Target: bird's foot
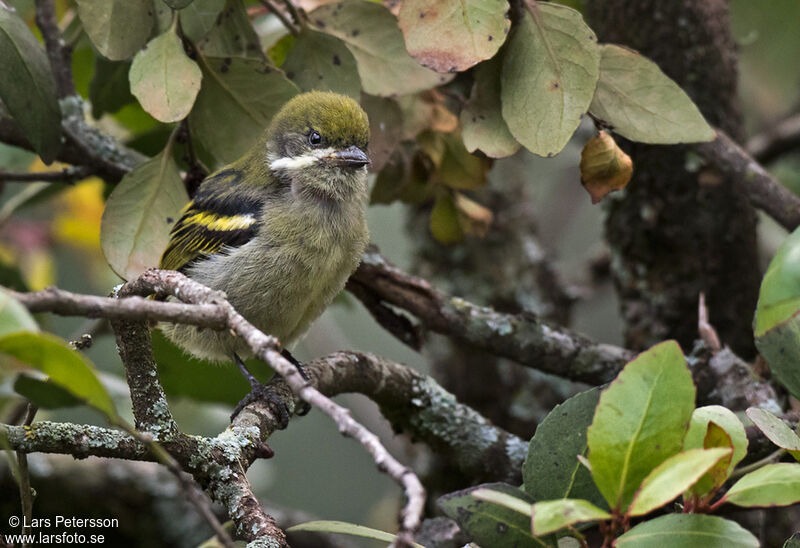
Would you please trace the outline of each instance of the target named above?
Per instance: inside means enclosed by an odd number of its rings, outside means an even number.
[[[277,420],[279,429],[285,429],[288,425],[291,416],[289,406],[285,398],[278,394],[273,383],[264,384],[256,382],[252,386],[251,390],[236,406],[231,416],[231,422],[248,405],[255,402],[264,402]]]

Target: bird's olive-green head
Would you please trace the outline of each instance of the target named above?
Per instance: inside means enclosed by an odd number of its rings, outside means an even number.
[[[367,148],[369,137],[369,128],[367,115],[356,101],[348,97],[330,92],[310,92],[296,96],[285,105],[274,118],[265,135],[269,168],[274,176],[290,183],[294,192],[341,200],[352,196],[354,192],[366,193],[366,172],[368,163]]]

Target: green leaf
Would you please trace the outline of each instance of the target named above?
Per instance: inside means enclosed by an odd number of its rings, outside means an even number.
[[[92,116],[97,120],[105,113],[114,113],[135,100],[130,90],[129,80],[130,62],[120,62],[110,61],[98,55],[95,62],[95,71],[89,87],[89,96],[92,107]]]
[[[578,12],[566,7],[549,3],[537,3],[526,10],[512,34],[504,55],[501,86],[502,112],[511,134],[530,151],[541,156],[551,156],[561,151],[576,129],[591,103],[598,77],[600,56],[595,34],[585,23]]]
[[[401,5],[398,17],[398,24],[404,35],[407,51],[422,65],[439,72],[460,72],[495,55],[503,43],[510,28],[509,5],[506,0],[472,0],[468,2],[461,0],[405,0]]]
[[[415,93],[448,82],[453,76],[438,74],[419,65],[406,51],[403,36],[397,25],[397,21],[390,11],[380,4],[364,0],[345,0],[341,2],[324,5],[312,11],[309,17],[315,29],[343,40],[355,58],[364,91],[370,94],[382,96]]]
[[[169,397],[183,397],[202,402],[220,403],[228,405],[235,405],[247,394],[250,388],[249,384],[237,368],[231,364],[220,364],[194,358],[172,343],[158,330],[153,330],[152,335],[152,345],[160,379],[165,391]],[[262,360],[253,358],[246,361],[247,369],[264,383],[271,377],[272,369]]]
[[[788,451],[796,460],[800,460],[800,437],[787,425],[782,420],[766,410],[754,407],[747,409],[746,413],[756,426],[770,441],[779,447]]]
[[[800,318],[797,313],[800,309],[800,227],[787,237],[771,261],[762,281],[754,324],[756,346],[768,363],[773,374],[788,390],[796,398],[800,397],[800,369],[796,366],[800,358]]]
[[[768,330],[778,326],[793,317],[800,309],[800,228],[793,231],[783,242],[772,259],[762,281],[755,317],[755,337],[761,337]]]
[[[361,105],[368,115],[370,129],[369,150],[369,156],[371,161],[370,170],[377,173],[384,167],[401,140],[402,126],[402,112],[397,102],[393,99],[379,97],[363,94],[361,101]],[[399,185],[400,181],[396,180],[394,184]]]
[[[83,400],[76,397],[66,389],[48,380],[42,380],[23,373],[18,376],[14,383],[14,391],[22,396],[40,408],[53,409],[67,407],[76,407],[84,404]]]
[[[452,194],[448,192],[441,192],[437,197],[431,213],[429,224],[432,235],[441,243],[446,244],[453,244],[461,241],[464,237],[464,233],[461,227],[457,208]]]
[[[800,532],[793,534],[784,544],[782,548],[800,548]]]
[[[254,29],[242,0],[227,0],[221,12],[216,19],[213,26],[203,39],[198,42],[198,46],[205,56],[220,57],[236,57],[254,59],[266,62],[266,57],[262,51],[259,38]]]
[[[288,77],[303,91],[319,90],[335,92],[349,96],[357,100],[360,98],[360,81],[354,56],[341,40],[326,34],[305,28],[294,40],[282,67]]]
[[[182,29],[185,37],[195,44],[199,44],[209,33],[214,27],[225,5],[225,0],[195,0],[185,8],[180,11],[179,15]]]
[[[48,164],[54,160],[61,144],[61,114],[57,98],[55,81],[46,55],[42,47],[23,21],[12,11],[0,5],[0,76],[0,98],[34,149],[41,157],[44,162]]]
[[[715,133],[705,120],[699,110],[685,92],[672,80],[663,73],[655,63],[635,52],[620,46],[606,44],[601,46],[600,76],[594,98],[589,109],[592,114],[610,125],[613,131],[633,141],[657,144],[668,144],[710,141],[715,138]]]
[[[454,133],[442,134],[442,142],[444,146],[444,153],[436,175],[442,183],[450,188],[462,190],[475,190],[485,185],[487,181],[487,175],[491,165],[491,161],[469,153],[459,135]]]
[[[500,96],[501,92],[500,84],[501,64],[499,60],[492,60],[481,64],[475,70],[475,80],[469,100],[465,104],[460,115],[462,127],[462,138],[467,149],[470,153],[479,150],[489,157],[500,158],[512,155],[519,149],[520,145],[511,134],[505,122],[502,117]]]
[[[436,185],[430,181],[430,165],[419,151],[411,152],[402,143],[391,157],[389,161],[378,174],[370,198],[372,203],[391,203],[396,200],[417,205],[434,199],[436,191]]]
[[[189,117],[189,124],[193,135],[214,158],[219,166],[232,162],[240,157],[251,148],[267,127],[275,113],[298,92],[296,86],[287,79],[283,72],[254,59],[207,57],[201,54],[198,58],[203,75],[203,85]]]
[[[482,546],[551,546],[552,544],[542,539],[535,539],[531,532],[530,515],[525,515],[497,504],[476,499],[471,494],[478,489],[495,491],[519,499],[530,507],[534,500],[519,489],[507,484],[493,483],[470,488],[445,495],[438,499],[438,506],[446,515],[457,522],[460,528],[466,532],[472,540]]]
[[[614,546],[620,548],[662,548],[666,547],[695,548],[759,548],[759,542],[751,533],[736,523],[716,516],[697,514],[669,514],[639,524],[621,536],[617,538]]]
[[[591,422],[600,397],[600,388],[593,388],[572,397],[553,408],[537,427],[529,446],[529,450],[522,469],[523,489],[537,500],[545,500],[565,498],[578,499],[585,499],[599,506],[605,506],[605,501],[595,485],[588,470],[577,459],[578,455],[585,455],[587,451],[586,432]]]
[[[130,58],[145,45],[150,36],[154,25],[153,6],[149,0],[77,0],[79,16],[90,39],[99,52],[108,59],[115,60],[125,60]]]
[[[745,429],[738,417],[731,411],[723,406],[712,405],[697,408],[693,411],[689,428],[684,439],[683,448],[685,450],[705,447],[704,442],[708,428],[708,424],[712,421],[725,430],[730,437],[733,444],[733,450],[732,459],[727,471],[729,475],[740,461],[747,455],[748,441]]]
[[[6,335],[0,338],[0,353],[8,355],[48,375],[52,382],[64,388],[74,396],[103,413],[112,421],[118,416],[111,398],[99,381],[93,366],[83,355],[69,347],[66,342],[48,333],[19,332]]]
[[[755,340],[758,351],[766,360],[774,377],[796,398],[800,398],[800,368],[796,366],[800,360],[800,315],[796,314],[791,318],[764,332],[761,336],[757,336]]]
[[[289,51],[293,46],[295,38],[292,34],[287,34],[279,39],[266,50],[266,54],[269,61],[278,67],[281,67],[285,61]],[[309,29],[306,28],[302,30],[304,32]]]
[[[731,465],[734,447],[732,439],[726,430],[712,421],[707,424],[707,431],[703,443],[703,447],[707,449],[716,448],[722,448],[730,450],[727,456],[723,457],[713,466],[693,485],[689,488],[689,493],[700,497],[716,491],[724,484],[732,471]]]
[[[624,511],[630,503],[636,490],[644,479],[654,468],[679,451],[694,407],[695,389],[684,357],[678,344],[668,340],[651,348],[626,365],[620,374],[602,394],[587,436],[592,475],[599,489],[611,507]]]
[[[396,535],[376,529],[341,521],[316,520],[295,525],[286,529],[287,532],[298,531],[307,531],[344,534],[392,543],[397,539]],[[411,544],[416,548],[425,548],[416,543]]]
[[[692,449],[672,456],[659,465],[644,479],[629,508],[627,514],[631,516],[637,516],[644,515],[664,505],[673,500],[696,482],[718,462],[732,452],[732,448],[716,448],[712,449]]]
[[[180,10],[186,7],[191,4],[195,0],[162,0],[173,9]]]
[[[189,199],[169,145],[163,152],[135,168],[116,186],[107,200],[101,223],[101,247],[110,266],[122,279],[129,280],[135,278],[148,268],[158,266],[160,258],[169,241],[169,232],[183,207]]]
[[[762,507],[785,506],[800,502],[800,464],[794,463],[778,463],[764,466],[745,475],[730,488],[723,498],[727,502],[740,506],[749,507]]]
[[[538,536],[554,532],[577,523],[610,519],[611,514],[585,500],[573,499],[560,499],[534,503],[532,511],[532,529],[534,534]]]
[[[4,288],[0,288],[0,336],[15,332],[21,331],[38,332],[39,328],[35,320],[24,306],[10,295]]]
[[[200,90],[202,74],[197,64],[186,55],[180,39],[172,29],[150,41],[145,49],[136,54],[130,69],[130,89],[145,110],[159,121],[167,123],[181,120],[188,115]]]
[[[478,488],[470,493],[472,497],[486,502],[490,502],[514,511],[530,518],[532,515],[532,504],[522,499],[502,491],[497,491],[487,488]]]

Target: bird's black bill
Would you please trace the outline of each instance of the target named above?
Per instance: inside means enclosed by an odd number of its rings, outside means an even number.
[[[371,163],[364,151],[354,145],[346,149],[338,151],[332,154],[332,158],[337,165],[341,167],[362,167]]]

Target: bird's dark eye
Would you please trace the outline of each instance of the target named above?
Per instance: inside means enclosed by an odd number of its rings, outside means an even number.
[[[321,144],[322,142],[322,138],[320,134],[316,131],[311,131],[308,136],[308,140],[309,144],[313,146],[317,146]]]

